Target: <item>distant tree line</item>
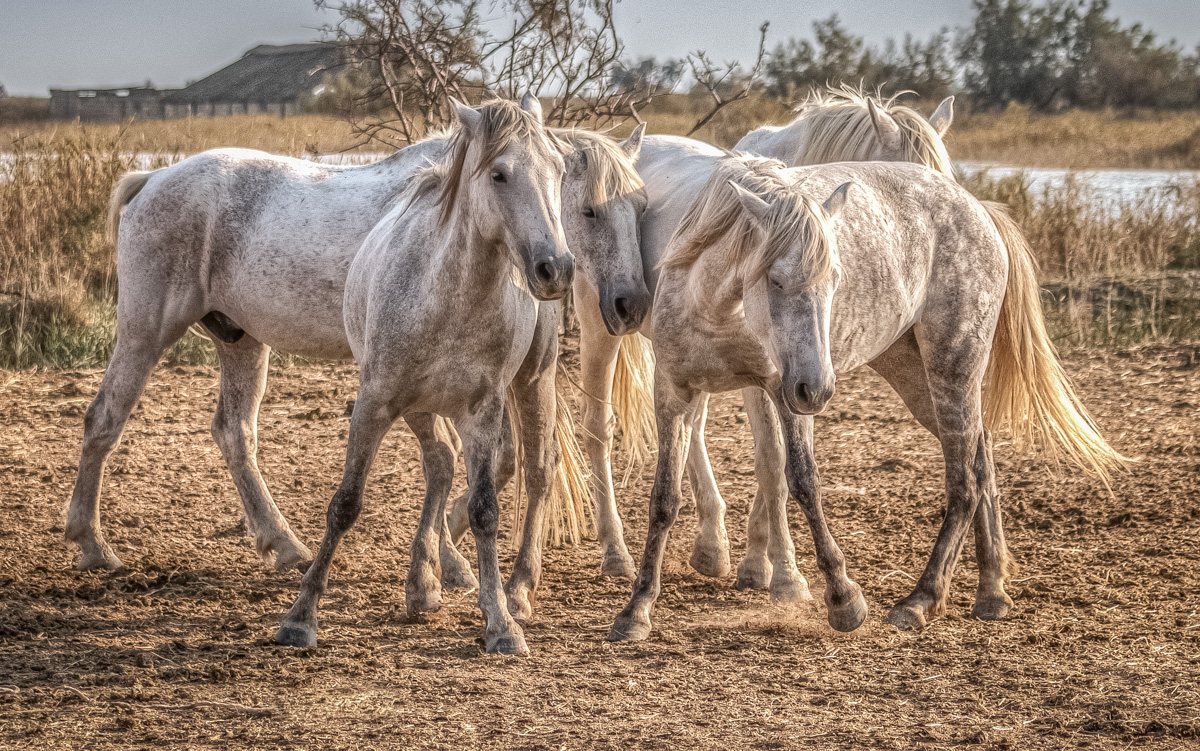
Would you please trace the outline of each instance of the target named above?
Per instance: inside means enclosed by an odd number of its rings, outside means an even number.
[[[941,98],[951,93],[966,94],[977,107],[990,108],[1016,101],[1046,112],[1069,108],[1184,108],[1200,106],[1200,48],[1190,54],[1173,42],[1163,43],[1138,23],[1126,27],[1110,14],[1109,0],[1050,0],[1040,4],[1027,0],[972,0],[975,18],[969,27],[952,32],[946,27],[923,41],[907,34],[901,42],[891,39],[876,47],[850,32],[836,14],[813,23],[813,38],[788,38],[765,56],[759,85],[769,95],[790,99],[802,98],[810,88],[847,83],[890,92],[912,90],[927,98]],[[648,58],[616,67],[613,83],[631,88],[677,84],[685,71],[677,61]]]

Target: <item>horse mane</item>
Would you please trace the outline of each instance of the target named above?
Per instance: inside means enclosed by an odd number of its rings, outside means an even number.
[[[551,138],[538,119],[526,112],[515,102],[497,99],[482,103],[477,109],[482,116],[479,136],[482,140],[482,153],[476,173],[484,169],[516,142],[523,141],[549,153],[561,153],[561,145]],[[466,157],[471,141],[470,136],[457,121],[449,129],[430,134],[426,139],[450,137],[444,155],[439,161],[417,169],[410,177],[403,198],[410,201],[434,189],[440,189],[439,202],[440,206],[439,223],[445,224],[450,218],[464,179]]]
[[[785,173],[786,165],[778,160],[742,153],[722,158],[676,229],[669,245],[672,249],[662,263],[665,268],[679,270],[688,270],[706,253],[720,252],[730,276],[738,273],[747,287],[763,278],[774,263],[796,248],[802,251],[798,272],[812,285],[822,282],[834,271],[835,263],[827,219],[819,204],[801,193]],[[753,217],[745,210],[733,183],[758,196],[772,206],[766,218]]]
[[[553,135],[564,142],[570,149],[580,154],[584,160],[586,172],[585,199],[599,216],[606,215],[612,201],[621,198],[628,198],[639,212],[645,208],[647,201],[644,183],[627,155],[617,142],[607,136],[589,131],[570,129],[552,130]]]
[[[878,134],[872,122],[867,101],[872,100],[880,112],[887,114],[895,121],[900,130],[905,160],[924,165],[954,179],[951,161],[940,136],[921,114],[910,108],[895,103],[901,93],[885,99],[879,95],[871,95],[856,87],[845,85],[834,88],[812,92],[796,109],[796,121],[804,120],[809,125],[807,142],[792,162],[798,165],[811,165],[843,161],[867,161],[878,146]]]

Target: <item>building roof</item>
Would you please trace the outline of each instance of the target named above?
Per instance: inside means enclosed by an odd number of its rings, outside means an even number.
[[[236,61],[212,74],[168,95],[165,101],[182,103],[195,102],[276,102],[292,101],[312,92],[326,74],[337,70],[346,63],[345,48],[340,44],[319,42],[287,45],[260,45],[251,49]]]

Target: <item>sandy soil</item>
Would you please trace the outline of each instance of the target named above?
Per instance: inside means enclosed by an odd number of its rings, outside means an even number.
[[[634,646],[603,641],[630,584],[599,578],[595,545],[549,551],[536,614],[525,630],[533,655],[527,659],[484,656],[475,593],[453,592],[429,623],[411,623],[404,614],[404,576],[422,488],[415,440],[398,425],[385,442],[363,516],[342,546],[322,612],[320,648],[296,651],[269,644],[279,619],[296,594],[298,576],[266,570],[240,530],[238,497],[207,429],[218,393],[212,368],[159,368],[109,465],[103,504],[107,534],[129,569],[111,575],[74,571],[75,552],[62,541],[61,511],[74,481],[84,410],[100,378],[100,372],[0,373],[0,746],[7,748],[613,748],[1099,748],[1200,747],[1200,448],[1197,444],[1200,382],[1196,348],[1146,348],[1126,353],[1073,353],[1067,364],[1107,435],[1123,451],[1140,459],[1109,494],[1073,471],[1055,477],[1033,456],[996,449],[1009,541],[1021,567],[1010,586],[1016,612],[1001,624],[969,620],[976,571],[969,554],[959,569],[950,613],[919,634],[899,633],[880,619],[922,569],[940,521],[942,469],[938,446],[910,417],[882,381],[868,372],[844,379],[829,414],[818,421],[818,450],[831,525],[873,609],[866,625],[849,635],[828,628],[823,611],[773,609],[765,593],[734,591],[732,578],[708,580],[687,568],[695,516],[686,509],[671,539],[665,581],[651,640]],[[323,534],[325,506],[340,476],[355,370],[323,365],[275,371],[260,419],[260,464],[282,510],[313,547]],[[748,428],[733,394],[714,403],[708,444],[729,508],[735,565],[744,547],[745,508],[753,493]],[[646,467],[621,494],[631,549],[640,552],[651,471]],[[822,588],[806,530],[795,507],[792,520],[801,562],[819,602]]]

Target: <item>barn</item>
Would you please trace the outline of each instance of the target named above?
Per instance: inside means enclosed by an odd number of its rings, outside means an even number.
[[[316,42],[290,45],[259,45],[246,52],[242,57],[217,71],[180,89],[157,89],[150,86],[82,89],[51,89],[51,115],[53,119],[91,121],[136,119],[174,119],[192,117],[218,117],[242,114],[268,114],[283,117],[295,115],[324,90],[326,78],[342,69],[347,63],[346,48],[341,44]]]
[[[307,43],[287,45],[261,45],[254,47],[237,60],[216,72],[181,89],[169,92],[164,96],[163,117],[170,119],[189,117],[217,117],[244,114],[269,114],[285,117],[297,114],[305,101],[320,94],[326,78],[346,65],[345,46],[328,43]]]

